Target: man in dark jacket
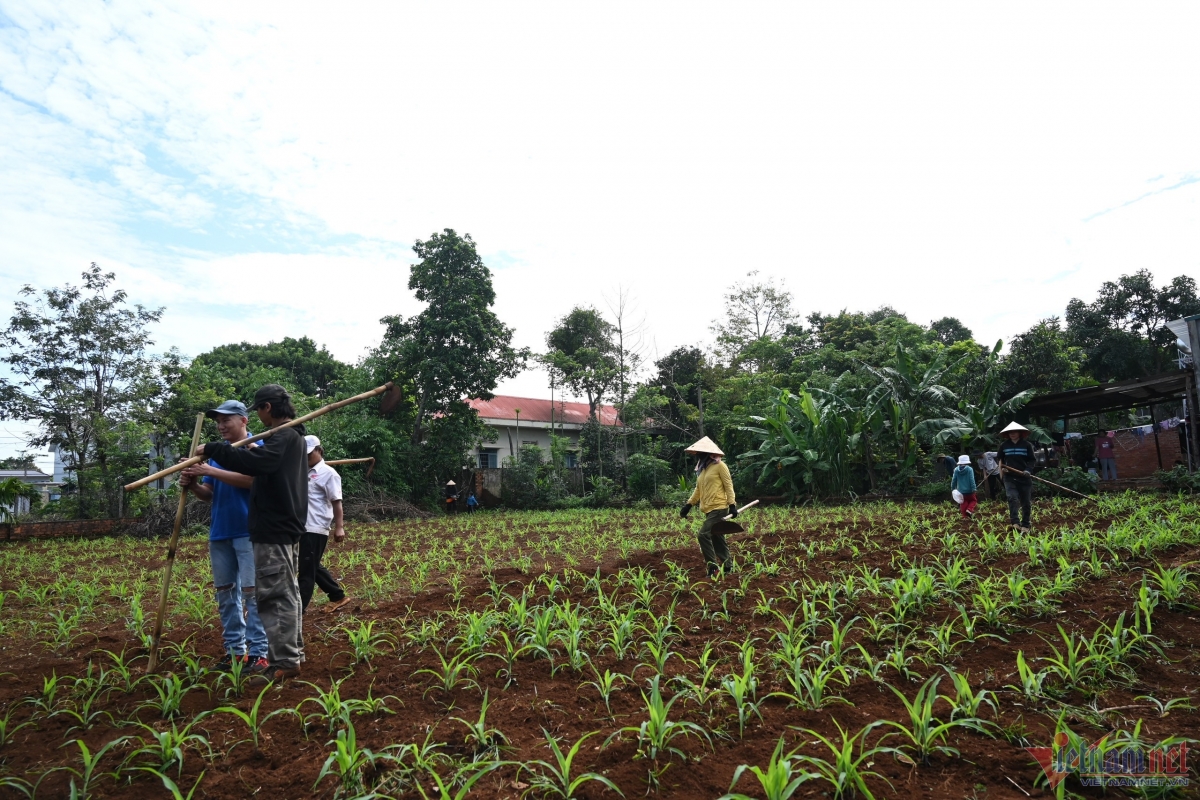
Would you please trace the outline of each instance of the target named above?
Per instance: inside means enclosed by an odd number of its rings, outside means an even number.
[[[997,460],[1002,467],[1003,476],[1010,513],[1010,524],[1024,532],[1029,531],[1031,514],[1032,470],[1036,463],[1036,453],[1032,445],[1028,440],[1029,430],[1014,421],[1001,432],[1002,439],[997,449]]]
[[[304,656],[302,630],[302,608],[298,581],[300,540],[305,530],[308,503],[307,456],[303,425],[283,429],[262,441],[261,446],[250,449],[234,448],[226,442],[207,443],[197,450],[197,455],[205,455],[226,470],[254,477],[250,495],[248,527],[254,553],[257,608],[267,634],[269,667],[261,674],[265,679],[281,681],[299,676]],[[277,384],[268,384],[257,390],[251,407],[265,426],[273,428],[295,418],[295,410],[285,389]]]

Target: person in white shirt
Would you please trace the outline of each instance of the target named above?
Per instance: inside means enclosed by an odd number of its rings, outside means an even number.
[[[309,435],[305,437],[308,454],[308,511],[305,531],[300,541],[300,563],[298,576],[302,607],[306,610],[314,592],[314,587],[318,585],[330,600],[324,610],[331,612],[346,606],[351,600],[342,587],[321,561],[332,530],[334,543],[340,543],[345,539],[342,512],[341,476],[323,460],[323,449],[317,436]]]
[[[1002,485],[1000,466],[997,460],[995,451],[976,452],[976,463],[982,474],[987,487],[989,499],[994,499],[999,496]]]

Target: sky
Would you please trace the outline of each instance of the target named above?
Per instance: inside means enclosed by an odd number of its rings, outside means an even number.
[[[515,344],[543,350],[545,332],[576,304],[607,307],[625,292],[650,361],[683,344],[707,345],[727,288],[753,270],[786,285],[800,314],[895,306],[916,323],[956,315],[985,343],[1010,337],[1124,273],[1148,267],[1162,284],[1180,273],[1200,277],[1200,108],[1193,89],[1200,72],[1200,5],[1193,3],[527,3],[16,2],[0,0],[0,305],[27,283],[42,288],[75,282],[92,261],[113,272],[135,302],[166,308],[155,345],[194,355],[221,344],[307,335],[352,362],[381,339],[380,316],[420,311],[406,286],[413,242],[448,227],[472,235],[494,276],[499,317],[515,328]],[[500,393],[546,396],[545,376],[531,371],[499,386]],[[0,457],[21,450],[22,425],[0,422]]]

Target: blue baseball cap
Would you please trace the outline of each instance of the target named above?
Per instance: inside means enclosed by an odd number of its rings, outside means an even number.
[[[242,402],[235,400],[226,400],[217,407],[206,411],[206,416],[215,419],[217,415],[234,415],[249,419],[247,408]]]

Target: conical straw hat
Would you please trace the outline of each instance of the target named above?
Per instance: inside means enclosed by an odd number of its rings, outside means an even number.
[[[710,454],[724,456],[723,452],[709,437],[705,436],[686,449],[685,452],[692,454]]]
[[[1001,431],[1002,434],[1014,431],[1029,433],[1028,429],[1014,421]]]
[[[446,485],[449,486],[455,486],[456,484],[453,480],[449,480]]]

